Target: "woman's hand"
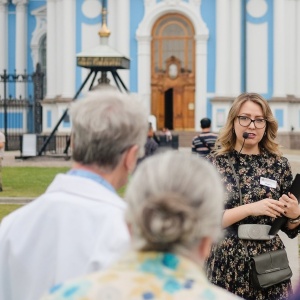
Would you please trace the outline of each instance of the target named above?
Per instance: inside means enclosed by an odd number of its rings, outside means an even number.
[[[284,216],[289,217],[287,218],[293,219],[297,218],[300,214],[300,210],[297,198],[292,194],[290,193],[288,193],[288,195],[283,194],[279,199],[279,202],[283,204],[284,208]]]
[[[255,216],[265,215],[274,218],[284,215],[285,210],[285,206],[286,204],[282,202],[284,201],[279,201],[267,198],[250,204],[249,203],[250,215]]]

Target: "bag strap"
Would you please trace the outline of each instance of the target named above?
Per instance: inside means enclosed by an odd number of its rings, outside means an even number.
[[[233,171],[233,175],[234,177],[239,190],[240,205],[242,205],[243,201],[242,203],[242,195],[240,187],[240,183],[239,178],[236,173],[235,169],[232,162],[231,158],[229,154],[227,154],[228,159],[232,170]]]
[[[238,177],[235,169],[232,162],[231,157],[228,152],[227,156],[229,161],[229,163],[233,172],[233,175],[234,177],[239,190],[240,205],[243,205],[242,198],[242,193],[240,188],[240,184],[239,177]],[[240,239],[241,240],[245,251],[246,259],[246,260],[250,260],[251,257],[250,256],[244,240]]]
[[[200,140],[203,144],[203,145],[209,149],[210,152],[212,150],[208,143],[204,140],[204,138],[199,135],[200,136],[198,136]]]

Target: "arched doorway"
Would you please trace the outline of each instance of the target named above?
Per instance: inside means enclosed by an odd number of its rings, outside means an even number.
[[[194,29],[192,24],[187,18],[180,14],[175,13],[165,15],[158,19],[154,26],[152,31],[151,74],[151,106],[152,114],[157,117],[158,128],[168,127],[170,129],[174,129],[181,130],[194,129],[195,78],[195,52]]]

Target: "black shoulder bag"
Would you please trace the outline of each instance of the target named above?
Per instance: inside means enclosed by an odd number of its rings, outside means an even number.
[[[287,254],[285,249],[282,249],[268,252],[258,255],[250,257],[248,251],[243,239],[242,241],[246,254],[246,256],[250,258],[250,278],[252,279],[252,283],[254,287],[260,289],[269,287],[290,279],[293,276],[292,271],[289,265]],[[229,154],[228,155],[229,162],[236,182],[239,189],[240,206],[242,204],[242,195],[238,178]]]

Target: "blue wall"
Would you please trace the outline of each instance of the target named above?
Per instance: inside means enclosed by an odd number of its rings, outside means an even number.
[[[139,24],[142,20],[144,16],[144,5],[143,0],[131,0],[130,3],[130,61],[131,59],[130,66],[130,85],[129,90],[132,92],[137,92],[137,84],[138,80],[137,75],[138,70],[137,67],[137,42],[135,34]],[[141,73],[140,76],[142,75]]]
[[[201,13],[202,17],[208,28],[209,32],[209,37],[207,45],[207,93],[215,93],[215,84],[216,62],[216,4],[215,0],[203,0],[202,2]]]

